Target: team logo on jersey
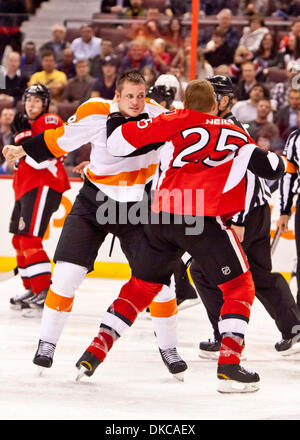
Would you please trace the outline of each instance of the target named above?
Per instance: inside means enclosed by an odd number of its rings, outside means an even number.
[[[58,124],[58,118],[54,115],[47,115],[45,118],[45,123],[48,124]]]
[[[227,276],[228,275],[231,273],[231,270],[229,266],[224,266],[223,268],[222,266],[222,270],[221,268],[223,274]]]
[[[77,118],[77,114],[73,114],[75,115],[70,116],[67,121],[68,125],[69,124],[76,122]]]
[[[24,230],[26,225],[25,224],[23,217],[20,217],[19,221],[19,225],[18,228],[20,231]]]

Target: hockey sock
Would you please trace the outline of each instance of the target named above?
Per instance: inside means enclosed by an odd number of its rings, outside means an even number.
[[[244,337],[249,320],[251,307],[255,296],[255,290],[252,276],[249,270],[248,271],[229,281],[218,286],[222,290],[224,303],[220,312],[219,331],[222,337],[222,340],[219,359],[218,363],[237,364],[240,362],[240,355],[242,351]]]
[[[121,289],[119,296],[110,306],[104,316],[98,334],[90,345],[86,350],[93,354],[102,362],[115,341],[133,324],[139,313],[147,307],[162,288],[162,284],[143,281],[133,276]]]
[[[178,312],[176,302],[174,283],[172,276],[172,281],[170,287],[164,285],[162,289],[149,306],[154,332],[156,336],[159,348],[163,350],[177,346],[177,322]]]
[[[72,309],[75,292],[83,281],[87,273],[87,269],[81,266],[70,263],[58,261],[54,268],[51,287],[48,292],[45,302],[41,323],[40,338],[44,341],[56,344],[60,337],[68,317]]]
[[[30,287],[34,293],[39,294],[43,290],[48,289],[50,285],[51,275],[51,264],[49,258],[47,254],[44,250],[42,244],[42,240],[40,237],[28,236],[20,236],[20,246],[24,256],[25,262],[26,274],[30,282]]]
[[[22,280],[24,288],[27,290],[31,288],[31,284],[29,279],[27,276],[26,268],[25,263],[25,257],[23,251],[22,251],[20,242],[21,236],[19,235],[14,235],[12,239],[12,244],[13,246],[16,251],[16,255],[18,270]]]

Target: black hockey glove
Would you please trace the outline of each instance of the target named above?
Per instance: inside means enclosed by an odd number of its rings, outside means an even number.
[[[14,141],[16,145],[20,144],[22,141],[31,137],[32,137],[31,125],[27,117],[27,116],[22,113],[17,113],[14,119],[11,127],[14,138]]]

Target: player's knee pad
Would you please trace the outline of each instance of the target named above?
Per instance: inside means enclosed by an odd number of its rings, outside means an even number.
[[[133,276],[122,288],[119,297],[120,298],[129,300],[133,305],[139,312],[145,309],[152,302],[155,297],[160,291],[163,285],[158,283],[155,283],[144,281]]]
[[[55,266],[53,271],[51,289],[55,294],[60,295],[64,297],[74,297],[76,291],[84,280],[88,270],[84,267],[68,262],[58,261]]]
[[[21,235],[20,238],[20,245],[23,251],[27,251],[30,249],[34,250],[36,252],[43,250],[42,242],[42,238],[40,237]]]
[[[218,285],[221,290],[223,294],[224,304],[222,308],[222,314],[229,313],[234,313],[241,314],[246,316],[250,316],[250,309],[254,300],[255,294],[255,288],[252,277],[251,272],[248,270],[247,272],[243,273],[237,277],[225,283]]]
[[[17,252],[20,252],[21,250],[20,235],[13,235],[12,240],[12,244],[14,248]]]

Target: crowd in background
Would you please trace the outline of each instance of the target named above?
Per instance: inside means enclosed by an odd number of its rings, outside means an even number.
[[[170,73],[177,77],[181,86],[175,101],[180,102],[185,88],[189,80],[191,45],[190,27],[183,22],[191,16],[191,0],[165,0],[163,10],[145,8],[144,0],[101,0],[99,12],[111,17],[144,18],[142,23],[138,19],[132,24],[118,22],[113,27],[118,38],[112,38],[100,32],[93,24],[84,24],[76,30],[78,34],[71,39],[65,26],[57,24],[52,27],[52,39],[37,47],[34,41],[23,40],[21,46],[0,36],[0,55],[2,59],[2,72],[5,76],[5,87],[0,94],[0,152],[5,144],[12,143],[11,123],[16,111],[22,111],[22,96],[27,86],[39,82],[50,88],[52,98],[50,111],[58,113],[65,121],[82,102],[92,97],[114,98],[117,74],[128,69],[137,69],[144,74],[149,89],[160,74]],[[300,1],[251,1],[221,0],[211,1],[201,0],[200,18],[215,16],[217,25],[202,26],[199,30],[197,55],[196,78],[202,79],[218,74],[229,76],[235,85],[235,94],[232,111],[235,116],[246,125],[251,136],[263,148],[281,153],[291,131],[300,126]],[[33,12],[40,2],[1,0],[0,12],[6,12],[9,4],[15,3],[15,12]],[[280,40],[265,23],[265,17],[274,17],[291,23]],[[233,24],[234,15],[240,15],[248,20],[246,26],[238,27]],[[69,157],[70,170],[78,161],[88,157],[89,149],[84,149],[83,157]],[[4,164],[2,156],[0,173],[11,173]]]

